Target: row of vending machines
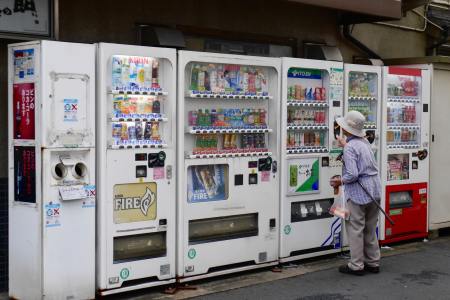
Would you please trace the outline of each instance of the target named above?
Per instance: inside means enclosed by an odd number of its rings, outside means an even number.
[[[365,66],[307,59],[255,57],[103,43],[93,45],[46,41],[9,45],[9,210],[10,296],[19,299],[89,299],[97,293],[104,295],[275,265],[282,262],[343,251],[346,241],[342,221],[328,212],[336,195],[329,183],[330,178],[341,173],[341,165],[337,158],[342,151],[336,144],[334,120],[349,110],[359,110],[367,119],[365,127],[378,161],[383,184],[382,206],[397,223],[393,227],[380,218],[379,237],[382,243],[427,236],[427,211],[429,95],[429,73],[419,68]]]

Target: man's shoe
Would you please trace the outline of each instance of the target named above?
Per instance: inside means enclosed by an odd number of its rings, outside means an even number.
[[[364,270],[353,270],[348,267],[348,265],[346,265],[339,267],[338,271],[342,273],[349,274],[359,276],[363,276],[364,274]]]
[[[380,267],[378,266],[370,266],[365,264],[364,266],[364,270],[370,273],[374,273],[376,274],[380,272]]]

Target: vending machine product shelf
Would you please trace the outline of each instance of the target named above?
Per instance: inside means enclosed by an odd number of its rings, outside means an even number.
[[[381,169],[382,195],[381,205],[394,221],[395,225],[386,222],[385,218],[380,218],[380,243],[384,244],[427,236],[429,163],[428,155],[429,147],[429,130],[430,74],[428,69],[400,67],[391,66],[383,68],[382,142]]]
[[[96,208],[95,183],[95,49],[93,45],[47,41],[35,41],[8,45],[9,99],[8,116],[9,130],[9,296],[14,299],[93,299],[95,295],[95,214]]]
[[[97,287],[100,294],[105,295],[171,283],[175,281],[175,235],[176,219],[175,201],[176,185],[175,177],[176,97],[176,50],[170,49],[100,43],[97,47],[98,94],[97,113],[98,200],[97,229]]]
[[[342,63],[315,60],[282,58],[281,142],[281,168],[280,207],[281,211],[280,242],[280,261],[284,262],[341,251],[342,243],[341,229],[342,227],[340,219],[331,215],[329,211],[335,197],[333,188],[328,184],[332,176],[341,174],[341,163],[336,159],[342,150],[337,147],[334,135],[334,120],[343,114],[343,94],[344,72]]]
[[[280,59],[179,51],[178,92],[178,161],[179,165],[178,172],[178,262],[177,273],[180,282],[278,264],[278,216],[279,208],[277,167],[279,143],[278,131],[279,107]]]

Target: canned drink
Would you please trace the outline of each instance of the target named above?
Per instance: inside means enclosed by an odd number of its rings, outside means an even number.
[[[321,99],[319,100],[326,101],[326,88],[322,87],[321,90]]]
[[[295,137],[294,132],[290,132],[288,133],[289,135],[289,140],[288,144],[292,147],[296,146],[295,145]]]
[[[314,135],[315,133],[315,146],[318,147],[320,146],[320,136],[319,132],[315,132]]]
[[[144,134],[144,138],[145,140],[149,140],[151,139],[151,135],[152,129],[151,124],[150,122],[146,122],[145,125]]]
[[[112,137],[116,142],[121,140],[122,126],[122,124],[120,123],[113,123],[112,128]]]
[[[135,126],[128,126],[128,136],[129,140],[133,140],[132,141],[136,140],[136,131]]]
[[[128,127],[126,123],[121,123],[121,140],[123,141],[127,141],[129,138],[128,131]]]
[[[300,85],[295,85],[295,99],[300,100],[301,98],[302,86]]]
[[[135,131],[136,139],[138,140],[142,140],[144,136],[143,127],[141,122],[136,122],[135,125]]]
[[[320,87],[316,87],[314,93],[314,100],[322,100],[321,97],[321,89]]]

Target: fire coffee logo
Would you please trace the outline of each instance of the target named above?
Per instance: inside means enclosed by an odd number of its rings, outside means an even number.
[[[152,220],[156,219],[156,203],[157,199],[156,194],[156,183],[140,183],[136,184],[130,184],[116,185],[114,188],[114,219],[115,223],[122,223],[142,221]]]
[[[139,209],[146,216],[147,216],[149,207],[152,205],[155,200],[155,194],[148,188],[146,188],[146,192],[145,192],[144,196],[140,197],[117,198],[115,200],[115,210],[120,210]]]

